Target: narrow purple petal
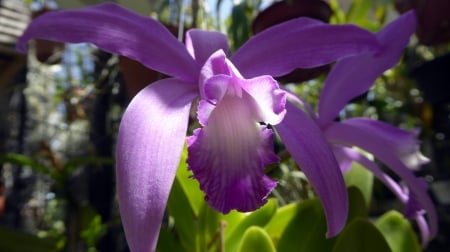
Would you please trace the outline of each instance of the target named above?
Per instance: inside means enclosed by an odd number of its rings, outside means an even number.
[[[78,10],[53,11],[39,17],[32,21],[18,42],[17,48],[21,51],[25,51],[28,40],[37,38],[70,43],[89,42],[108,52],[126,56],[137,61],[150,68],[158,71],[184,80],[196,82],[200,67],[189,54],[184,45],[175,38],[165,27],[155,20],[139,15],[112,3],[105,3],[93,7],[89,7]]]
[[[228,52],[228,41],[227,37],[223,34],[219,32],[211,31],[205,31],[197,29],[192,29],[187,32],[186,37],[186,45],[187,49],[195,60],[200,64],[198,65],[203,65],[210,56],[215,52],[219,50],[223,50],[224,52]]]
[[[199,181],[201,189],[205,192],[207,202],[215,209],[226,214],[233,209],[246,212],[255,210],[265,203],[269,194],[277,184],[264,174],[264,169],[267,165],[279,161],[273,150],[273,138],[272,131],[258,124],[251,107],[247,103],[249,97],[243,98],[227,94],[217,105],[212,112],[208,110],[209,116],[207,123],[204,128],[196,130],[193,136],[188,138],[188,157],[187,162],[195,177]],[[204,113],[200,109],[199,114]]]
[[[119,204],[121,216],[127,239],[131,251],[141,252],[154,251],[158,237],[160,227],[167,200],[180,158],[185,139],[191,102],[198,95],[193,87],[175,79],[164,79],[146,87],[136,95],[124,113],[118,134],[117,151],[117,187],[119,198]]]
[[[400,185],[388,175],[373,161],[368,159],[368,158],[357,151],[351,148],[345,147],[340,146],[339,148],[335,149],[335,154],[338,153],[338,155],[343,156],[360,164],[365,167],[373,173],[375,177],[379,180],[393,192],[402,203],[406,204],[408,201],[408,195],[404,191]]]
[[[310,68],[327,64],[344,57],[368,51],[374,51],[379,49],[379,45],[375,36],[369,32],[353,25],[330,25],[313,19],[305,18],[298,18],[280,24],[267,29],[256,35],[249,40],[232,56],[231,60],[240,71],[244,77],[249,78],[261,75],[281,76],[288,73],[297,68]]]
[[[420,142],[416,136],[416,132],[403,130],[383,122],[366,118],[354,118],[345,120],[345,124],[350,124],[356,127],[362,128],[368,131],[372,131],[375,136],[384,140],[386,144],[385,149],[393,154],[403,162],[408,167],[413,170],[419,169],[421,165],[428,163],[429,159],[424,156],[420,151]]]
[[[357,127],[351,124],[339,123],[334,123],[327,127],[325,134],[329,140],[334,143],[349,146],[356,146],[365,150],[374,155],[374,156],[385,164],[403,180],[411,191],[412,197],[416,198],[426,212],[430,226],[430,235],[435,236],[437,232],[437,219],[436,210],[430,197],[422,185],[424,181],[414,176],[413,172],[393,153],[387,147],[390,143],[385,139],[380,137],[376,134],[374,134],[373,129],[367,128]]]
[[[351,57],[340,60],[332,69],[328,76],[319,100],[319,120],[321,125],[325,125],[333,120],[348,102],[353,98],[365,92],[372,86],[374,82],[383,72],[392,67],[398,62],[403,52],[415,30],[416,20],[414,12],[409,12],[404,14],[387,26],[376,35],[382,46],[381,51],[376,53],[371,52],[367,52]]]
[[[370,170],[375,176],[378,179],[392,191],[403,204],[405,204],[405,217],[414,219],[417,222],[421,236],[422,243],[422,247],[426,247],[428,243],[430,235],[430,230],[427,222],[424,216],[426,212],[422,210],[422,205],[417,200],[414,196],[409,193],[411,191],[407,188],[403,189],[401,185],[384,172],[375,162],[370,160],[366,157],[360,153],[350,148],[343,147],[339,147],[339,151],[341,156],[347,156],[347,158],[355,161],[359,163],[363,166]],[[417,186],[424,186],[419,183],[416,183]]]
[[[341,231],[345,224],[348,211],[348,198],[346,188],[341,171],[328,142],[324,137],[321,130],[314,121],[309,118],[304,112],[289,102],[286,104],[287,112],[283,121],[275,127],[286,147],[303,172],[305,173],[321,200],[326,214],[328,227],[327,236],[331,237],[336,235]]]

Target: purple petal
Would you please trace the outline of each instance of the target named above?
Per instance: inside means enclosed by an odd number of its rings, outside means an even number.
[[[167,200],[181,155],[186,133],[191,102],[198,95],[192,86],[174,79],[164,79],[146,87],[136,95],[124,113],[118,134],[117,151],[117,185],[120,211],[125,232],[130,249],[137,252],[154,251],[158,237],[160,227]]]
[[[321,130],[304,112],[288,102],[286,105],[287,111],[283,121],[275,127],[286,147],[303,172],[305,173],[321,200],[326,214],[328,227],[327,236],[331,237],[336,235],[341,231],[345,224],[348,210],[348,201],[346,188],[341,171],[330,147]]]
[[[377,53],[367,52],[351,57],[340,60],[332,69],[328,76],[319,100],[319,121],[322,126],[333,121],[345,104],[353,98],[367,91],[374,82],[383,72],[392,67],[398,62],[413,32],[415,31],[416,21],[414,12],[408,12],[391,23],[378,33],[377,37],[382,45],[382,51]]]
[[[207,202],[215,209],[226,214],[233,209],[246,212],[255,210],[265,203],[269,194],[277,184],[264,174],[264,169],[267,165],[279,161],[273,150],[273,136],[272,131],[258,124],[250,106],[248,106],[246,99],[231,95],[227,95],[221,100],[210,114],[207,123],[203,129],[196,130],[193,136],[188,138],[188,157],[187,162],[195,177],[199,181],[201,189],[205,192]],[[204,111],[199,110],[199,115]]]
[[[184,45],[177,40],[165,27],[155,20],[139,15],[112,3],[107,3],[76,10],[53,11],[36,18],[28,27],[19,41],[17,47],[20,51],[25,51],[28,40],[36,38],[72,43],[89,42],[108,52],[126,56],[137,61],[150,68],[158,71],[184,80],[196,82],[200,67],[189,54]]]
[[[305,18],[297,18],[280,24],[267,29],[259,33],[246,42],[233,56],[231,60],[240,71],[244,77],[249,78],[261,75],[281,76],[288,73],[297,68],[310,68],[330,63],[340,58],[363,52],[378,50],[379,46],[378,42],[375,36],[369,32],[353,25],[330,25],[313,19]]]
[[[394,193],[399,199],[402,203],[406,204],[408,201],[408,195],[404,191],[401,186],[388,175],[373,161],[368,159],[368,158],[357,151],[351,148],[339,146],[335,150],[335,154],[340,156],[344,156],[348,159],[357,162],[372,172],[377,179],[378,179]]]
[[[417,222],[421,236],[422,243],[422,247],[426,247],[430,236],[430,232],[428,224],[424,216],[426,212],[422,210],[422,206],[413,195],[410,194],[408,188],[405,190],[395,181],[380,168],[375,162],[370,160],[366,157],[360,153],[350,148],[343,147],[339,147],[335,150],[339,150],[340,153],[337,155],[345,156],[349,159],[353,160],[359,163],[368,169],[373,172],[374,175],[394,193],[405,206],[405,216],[408,218],[413,218]],[[421,186],[426,190],[426,186],[418,184],[416,186]]]
[[[285,115],[286,92],[280,89],[276,81],[271,76],[260,76],[252,79],[244,80],[241,75],[231,62],[226,59],[224,53],[220,50],[213,54],[206,62],[201,71],[200,84],[200,90],[202,99],[207,101],[212,104],[217,104],[226,94],[230,94],[244,98],[249,98],[247,106],[251,107],[253,115],[256,121],[274,125],[279,123]],[[208,113],[204,112],[198,116],[200,121],[205,126],[205,120],[208,116]],[[206,109],[209,105],[205,104],[200,105]]]
[[[357,146],[369,152],[385,164],[403,180],[411,191],[412,197],[416,198],[426,212],[430,226],[430,235],[435,236],[437,232],[437,217],[435,208],[431,199],[422,185],[423,183],[419,178],[415,177],[411,170],[387,147],[390,143],[384,138],[380,138],[378,134],[374,134],[374,130],[370,128],[364,128],[355,126],[355,125],[343,123],[334,123],[327,127],[325,133],[327,137],[331,142],[348,146]]]
[[[416,132],[403,130],[383,122],[366,118],[354,118],[345,120],[345,124],[350,124],[356,127],[362,128],[368,131],[372,131],[373,134],[387,143],[385,149],[393,154],[402,161],[403,161],[406,166],[413,170],[419,169],[421,165],[428,163],[429,159],[424,156],[420,151],[420,142],[416,136]]]
[[[219,32],[211,31],[205,31],[197,29],[192,29],[187,32],[186,39],[186,46],[193,58],[195,58],[199,65],[203,65],[210,56],[215,52],[219,50],[223,50],[224,52],[228,52],[228,42],[227,37],[223,34]]]

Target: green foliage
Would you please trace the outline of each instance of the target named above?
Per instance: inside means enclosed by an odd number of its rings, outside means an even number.
[[[334,247],[332,251],[335,252],[362,252],[360,251],[369,252],[390,252],[391,250],[385,239],[378,229],[367,219],[356,219],[347,226],[342,232],[339,236]]]
[[[421,248],[416,235],[409,221],[404,218],[403,215],[396,211],[390,211],[383,215],[376,221],[375,226],[379,229],[386,239],[389,245],[393,252],[420,252]]]
[[[374,178],[374,174],[364,167],[359,164],[360,163],[353,162],[351,167],[349,171],[344,174],[344,178],[347,186],[353,186],[357,187],[362,194],[367,208],[370,204],[372,195],[373,188]]]
[[[6,228],[0,226],[0,251],[17,252],[29,251],[38,252],[45,252],[60,251],[61,249],[57,240],[46,238],[40,238],[37,236],[31,234],[10,229]]]
[[[102,220],[101,216],[91,207],[86,205],[86,206],[81,207],[80,211],[80,219],[81,219],[80,223],[81,227],[80,236],[85,242],[87,247],[92,251],[96,251],[95,246],[99,240],[106,232],[106,227]]]
[[[168,203],[169,222],[162,228],[158,244],[157,251],[224,251],[228,252],[253,251],[278,251],[282,252],[295,251],[331,251],[335,252],[346,251],[376,251],[380,252],[391,251],[407,251],[411,248],[418,248],[414,243],[404,250],[398,250],[399,244],[416,238],[408,222],[404,219],[400,220],[392,214],[384,216],[374,225],[369,221],[368,210],[369,195],[371,191],[373,176],[368,176],[365,169],[355,164],[347,176],[349,201],[349,210],[346,227],[339,235],[333,238],[327,239],[325,235],[327,230],[326,220],[319,198],[310,199],[292,203],[279,207],[276,200],[270,199],[266,205],[251,213],[241,213],[233,211],[225,215],[218,213],[209,207],[200,195],[202,194],[196,181],[192,180],[184,162],[186,157],[185,149]]]
[[[238,252],[276,252],[275,248],[272,242],[265,229],[256,226],[252,226],[246,230],[239,245]]]

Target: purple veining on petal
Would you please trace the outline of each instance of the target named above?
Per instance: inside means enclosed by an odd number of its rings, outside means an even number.
[[[270,76],[263,76],[248,80],[242,79],[238,71],[226,58],[222,51],[218,51],[209,58],[201,71],[202,75],[200,86],[203,95],[197,110],[198,118],[203,128],[196,130],[193,136],[188,138],[188,157],[187,162],[195,177],[200,182],[200,186],[206,195],[206,199],[213,208],[225,213],[233,209],[241,211],[252,211],[263,205],[276,183],[264,174],[264,170],[267,165],[278,162],[278,158],[273,149],[273,134],[271,130],[258,122],[275,123],[280,122],[285,112],[284,108],[285,100],[284,93]],[[253,86],[257,84],[258,90]]]
[[[258,125],[244,101],[237,97],[225,97],[211,114],[207,125],[202,129],[198,129],[193,136],[188,139],[188,148],[189,154],[187,162],[195,177],[200,183],[201,188],[206,194],[206,199],[213,208],[225,213],[233,209],[241,211],[252,211],[264,204],[268,195],[277,184],[264,175],[264,167],[279,160],[273,151],[272,134],[270,130],[262,128],[263,126]]]

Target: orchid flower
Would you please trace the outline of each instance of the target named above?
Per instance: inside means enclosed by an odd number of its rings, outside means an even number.
[[[138,15],[115,4],[103,4],[78,10],[55,11],[35,19],[29,26],[19,41],[18,49],[24,51],[28,40],[35,38],[67,42],[90,42],[104,50],[131,58],[170,77],[148,85],[133,98],[123,115],[118,134],[117,151],[117,184],[120,211],[127,240],[132,251],[149,251],[155,248],[168,196],[174,179],[185,141],[191,107],[198,100],[197,117],[201,126],[187,139],[188,151],[187,162],[205,195],[206,201],[216,210],[226,213],[233,209],[240,211],[252,211],[263,205],[277,183],[264,174],[264,167],[279,160],[273,149],[273,125],[295,160],[309,178],[324,206],[328,227],[327,236],[335,236],[345,224],[347,209],[347,197],[342,175],[333,153],[319,127],[304,113],[295,113],[292,117],[286,107],[286,94],[272,77],[280,76],[300,67],[305,68],[327,64],[341,58],[379,49],[378,39],[371,33],[352,25],[331,25],[307,18],[299,18],[273,27],[253,37],[227,59],[228,45],[226,36],[217,32],[192,29],[187,32],[185,45],[178,41],[158,21]]]
[[[416,139],[417,131],[406,131],[382,122],[366,118],[352,118],[338,122],[334,121],[341,109],[353,98],[367,91],[372,85],[378,76],[398,62],[404,49],[407,45],[411,34],[415,31],[416,19],[414,12],[409,12],[404,14],[380,31],[376,35],[382,46],[382,50],[375,53],[369,52],[339,60],[333,67],[326,80],[319,101],[317,116],[308,105],[297,99],[304,107],[321,128],[332,147],[335,155],[343,172],[347,171],[353,161],[358,162],[368,169],[396,195],[406,205],[405,216],[416,219],[421,231],[423,245],[425,246],[428,240],[437,233],[437,224],[436,213],[432,202],[427,193],[427,187],[423,180],[414,176],[413,171],[429,160],[420,153],[419,146],[420,142]],[[405,186],[399,184],[379,168],[377,164],[351,147],[355,146],[372,154],[378,159],[391,168],[394,173],[404,182]],[[425,220],[425,212],[428,217],[428,224]],[[300,111],[296,107],[292,110]]]

